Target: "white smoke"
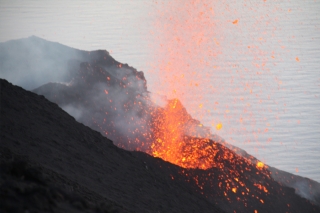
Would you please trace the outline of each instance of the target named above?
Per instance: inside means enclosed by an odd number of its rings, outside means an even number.
[[[81,107],[77,107],[70,104],[63,106],[61,106],[62,109],[72,116],[77,120],[78,120],[82,117],[83,113],[83,109]]]

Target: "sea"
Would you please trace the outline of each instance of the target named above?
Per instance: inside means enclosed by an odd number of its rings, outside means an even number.
[[[10,1],[0,0],[0,42],[28,37],[33,35],[82,50],[90,50],[105,49],[117,60],[144,72],[149,91],[159,97],[179,98],[190,114],[204,125],[211,128],[211,132],[220,136],[229,143],[242,149],[269,165],[320,182],[320,0],[314,0],[198,0],[100,0],[90,1],[80,0],[76,1],[66,0],[44,1],[30,0]]]

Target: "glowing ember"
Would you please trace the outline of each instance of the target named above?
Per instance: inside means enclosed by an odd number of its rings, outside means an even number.
[[[231,23],[235,24],[238,24],[238,20],[235,20]]]
[[[176,99],[170,101],[164,109],[159,109],[153,113],[153,132],[155,140],[151,147],[151,154],[156,157],[159,157],[165,160],[185,168],[200,168],[205,169],[214,166],[213,157],[215,154],[208,144],[209,140],[205,138],[190,138],[185,135],[186,132],[192,133],[199,124],[199,122],[193,120],[186,110],[178,100]]]
[[[216,129],[219,130],[222,128],[222,124],[220,123],[219,122],[216,126]]]
[[[256,166],[258,169],[262,169],[264,167],[264,163],[259,161],[260,162],[257,162]]]
[[[268,191],[266,187],[260,184],[254,184],[254,186],[255,186],[262,191],[265,191],[263,192],[268,193]]]

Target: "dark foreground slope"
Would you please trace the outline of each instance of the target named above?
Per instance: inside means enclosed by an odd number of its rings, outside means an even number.
[[[149,165],[131,152],[120,149],[113,145],[111,141],[104,137],[99,133],[77,122],[55,104],[48,101],[43,97],[14,86],[4,80],[1,80],[1,139],[0,148],[1,170],[0,189],[1,203],[0,207],[2,211],[20,210],[19,213],[27,210],[43,212],[47,211],[60,212],[75,212],[80,211],[93,212],[97,210],[115,210],[119,212],[133,211],[138,212],[222,212],[216,205],[209,202],[204,197],[192,190],[190,186],[183,181],[172,181],[169,171],[178,174],[180,168],[162,161],[159,166],[172,170],[161,170]],[[143,159],[151,159],[145,154],[141,153]]]
[[[238,195],[229,195],[223,200],[223,193],[219,188],[219,183],[227,179],[220,175],[228,176],[229,170],[222,171],[217,168],[206,170],[186,170],[143,153],[125,151],[113,145],[111,141],[104,137],[99,133],[77,122],[55,104],[50,102],[43,97],[14,86],[1,79],[1,137],[0,150],[1,168],[0,191],[1,203],[0,208],[6,212],[23,212],[27,210],[34,212],[126,212],[130,211],[139,212],[224,212],[218,207],[220,206],[232,213],[234,208],[239,212],[252,212],[258,206],[258,212],[320,212],[319,207],[313,205],[305,199],[295,195],[294,190],[280,185],[271,180],[265,180],[272,194],[261,195],[267,203],[263,205],[255,198],[247,197],[248,207],[236,202]],[[252,181],[252,176],[257,182],[261,181],[261,177],[248,171],[247,175],[252,175],[247,181]],[[228,208],[226,198],[232,200]],[[203,191],[198,189],[199,184],[203,186]]]

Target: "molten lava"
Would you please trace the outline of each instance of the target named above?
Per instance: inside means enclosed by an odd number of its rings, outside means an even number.
[[[175,99],[170,101],[169,101],[166,107],[162,109],[158,109],[154,114],[153,123],[152,123],[155,140],[151,146],[151,154],[155,157],[159,157],[167,161],[185,168],[197,168],[206,169],[212,167],[214,164],[213,159],[216,153],[209,144],[209,139],[203,138],[195,138],[186,136],[186,133],[194,135],[196,132],[195,128],[201,124],[192,118],[187,112],[179,100]]]
[[[214,167],[219,168],[223,168],[226,160],[230,163],[237,164],[236,155],[233,151],[209,139],[209,131],[207,137],[204,137],[198,134],[199,129],[204,128],[199,122],[191,117],[178,99],[173,99],[163,108],[157,108],[152,114],[152,129],[154,140],[149,151],[149,154],[185,168],[191,168],[208,169]],[[256,168],[263,169],[263,163],[259,162]],[[232,173],[239,173],[236,171],[232,171]]]

